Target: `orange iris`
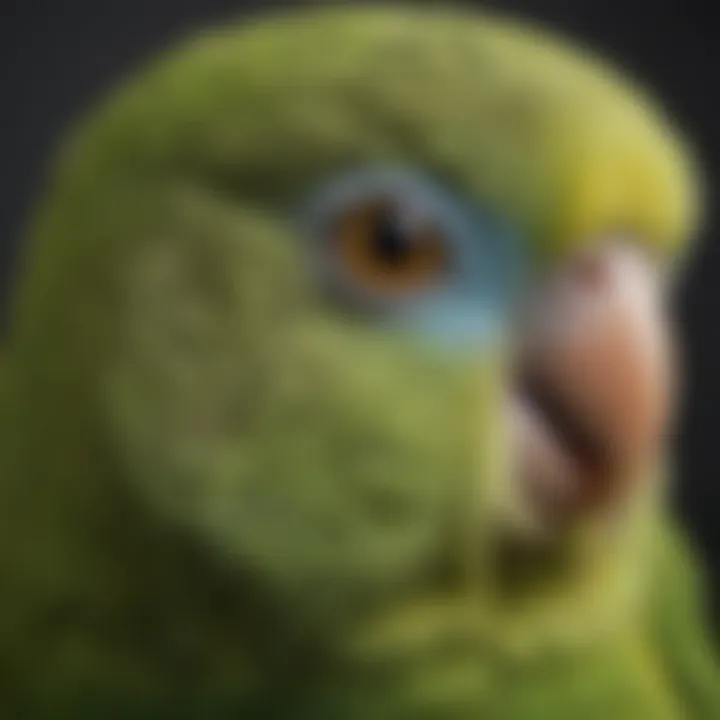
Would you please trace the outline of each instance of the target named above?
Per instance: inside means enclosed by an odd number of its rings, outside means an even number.
[[[377,199],[352,208],[339,217],[334,226],[334,237],[339,258],[352,281],[367,289],[385,294],[405,293],[425,288],[439,279],[447,265],[447,251],[441,234],[425,221],[412,221],[392,199]]]

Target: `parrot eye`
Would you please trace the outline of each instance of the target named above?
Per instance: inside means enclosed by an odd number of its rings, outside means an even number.
[[[335,295],[365,308],[386,311],[414,303],[420,296],[427,297],[451,284],[462,260],[458,252],[458,229],[452,203],[444,198],[437,188],[415,175],[407,172],[376,169],[367,169],[333,180],[311,199],[309,232],[313,250],[312,258],[324,282]]]
[[[521,264],[519,239],[498,217],[420,173],[401,169],[369,167],[327,181],[302,208],[306,258],[320,294],[335,307],[384,324],[410,330],[451,343],[481,343],[500,327],[513,306]]]
[[[345,209],[331,222],[329,238],[338,263],[348,278],[360,287],[382,295],[394,295],[416,291],[437,284],[447,271],[449,262],[448,250],[441,230],[408,203],[390,196],[370,199]]]

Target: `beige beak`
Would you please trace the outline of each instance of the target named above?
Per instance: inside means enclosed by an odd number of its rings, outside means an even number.
[[[667,431],[675,387],[673,351],[668,322],[664,314],[661,275],[650,259],[630,245],[613,241],[570,257],[531,299],[518,341],[518,385],[513,398],[513,428],[518,474],[532,503],[557,520],[618,501],[640,472],[642,466],[655,458]]]

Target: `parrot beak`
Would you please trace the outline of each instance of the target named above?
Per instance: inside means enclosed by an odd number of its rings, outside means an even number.
[[[673,345],[664,309],[660,269],[637,248],[617,242],[609,242],[570,256],[532,297],[518,337],[518,367],[511,402],[511,439],[524,514],[537,527],[556,529],[589,514],[617,506],[658,455],[666,435],[674,391]]]

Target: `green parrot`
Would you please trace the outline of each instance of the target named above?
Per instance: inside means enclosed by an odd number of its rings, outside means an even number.
[[[456,10],[348,6],[297,10],[213,31],[170,51],[108,98],[64,143],[25,242],[3,355],[0,508],[0,713],[10,720],[301,718],[311,719],[665,720],[720,718],[720,670],[704,615],[702,570],[669,509],[671,422],[677,382],[663,292],[700,222],[700,183],[691,152],[658,103],[619,72],[564,40],[502,18]]]

